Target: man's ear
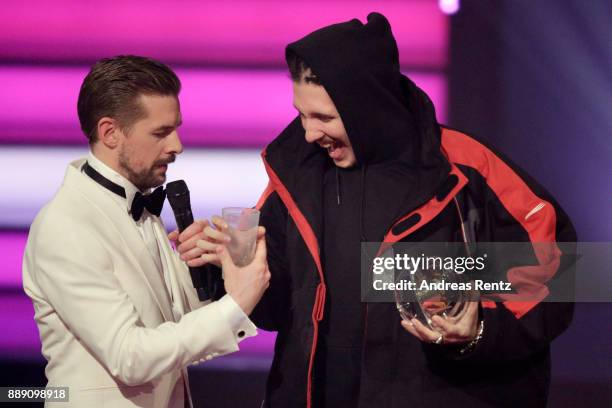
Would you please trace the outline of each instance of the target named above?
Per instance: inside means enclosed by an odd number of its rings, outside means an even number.
[[[111,149],[116,148],[119,144],[120,135],[121,131],[116,120],[112,118],[108,117],[102,117],[98,122],[97,129],[99,142],[103,143],[107,147]]]

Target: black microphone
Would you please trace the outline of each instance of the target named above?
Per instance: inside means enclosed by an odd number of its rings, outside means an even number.
[[[191,210],[189,190],[184,180],[178,180],[166,184],[166,194],[174,214],[179,232],[181,232],[194,222],[193,214]],[[219,286],[223,287],[221,275],[218,270],[214,270],[210,265],[205,265],[201,267],[189,267],[192,282],[197,292],[200,301],[205,301],[210,299],[217,300],[219,293]]]

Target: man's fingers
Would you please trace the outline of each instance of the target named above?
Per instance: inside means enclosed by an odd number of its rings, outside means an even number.
[[[226,221],[221,217],[217,215],[214,215],[211,219],[212,224],[219,230],[226,230],[228,229],[228,225]]]
[[[215,243],[205,240],[201,239],[197,241],[196,242],[196,246],[206,252],[215,252],[218,245],[219,244]]]
[[[218,257],[222,268],[225,270],[228,268],[235,267],[230,255],[225,247],[220,245],[216,248],[216,253]]]
[[[478,314],[479,302],[475,301],[471,301],[473,302],[468,302],[468,304],[466,312],[466,316],[470,316],[476,318]]]
[[[466,302],[465,308],[458,316],[444,317],[437,315],[432,317],[432,320],[435,324],[448,330],[449,324],[453,326],[458,325],[464,325],[471,326],[478,317],[478,309],[479,303],[474,301],[470,302]]]
[[[445,343],[458,343],[470,341],[474,337],[477,323],[478,311],[478,302],[469,302],[461,316],[457,318],[444,318],[440,316],[432,316],[432,326],[444,335]]]
[[[199,232],[191,237],[187,240],[179,245],[177,249],[182,254],[194,248],[197,248],[197,242],[203,238],[205,238],[204,234],[203,232]]]
[[[455,320],[457,324],[460,324],[467,328],[474,326],[478,316],[479,302],[471,301],[473,302],[467,302],[467,305],[464,311]]]
[[[475,301],[465,302],[465,308],[456,316],[452,316],[446,317],[446,320],[454,323],[461,321],[466,320],[472,317],[477,316],[479,302]]]
[[[204,248],[202,243],[208,241],[215,245],[220,242],[229,242],[229,236],[221,232],[214,229],[207,224],[203,229],[190,236],[190,238],[185,241],[182,241],[180,245],[178,246],[178,250],[180,253],[184,253],[196,247],[200,247],[210,251],[215,249],[212,247]],[[194,228],[191,232],[196,231]]]
[[[174,230],[168,234],[168,238],[170,241],[174,241],[174,242],[178,240],[179,233],[178,230]]]
[[[230,238],[229,235],[222,232],[209,226],[206,226],[203,231],[206,237],[215,240],[219,242],[230,242]]]
[[[258,238],[254,258],[255,259],[265,262],[267,258],[267,252],[265,234]]]
[[[474,325],[477,320],[478,308],[478,302],[469,302],[463,314],[458,318],[446,318],[438,315],[432,316],[431,321],[432,330],[415,318],[409,321],[404,320],[400,323],[407,331],[414,335],[422,341],[430,343],[437,343],[442,334],[442,343],[447,344],[463,343],[471,340]]]
[[[410,321],[403,319],[402,318],[401,323],[402,327],[411,334],[420,340],[423,341],[423,340],[420,335],[415,329],[413,325]]]
[[[429,342],[435,342],[439,338],[441,334],[426,327],[417,319],[413,318],[411,321],[416,331],[421,337],[422,341]]]
[[[209,225],[208,220],[196,220],[182,232],[179,235],[178,239],[180,243],[182,243],[188,240],[195,235],[202,231],[205,227]]]
[[[183,252],[182,251],[180,256],[181,260],[188,262],[194,259],[199,259],[202,254],[202,249],[198,248],[199,247],[195,247],[187,251]]]
[[[433,327],[441,333],[445,335],[451,334],[455,331],[454,327],[456,323],[454,323],[440,316],[436,315],[431,318],[432,324]]]
[[[206,253],[201,255],[200,259],[205,263],[203,264],[213,264],[219,266],[220,266],[220,261],[219,256],[215,253]]]
[[[261,237],[265,236],[266,231],[265,227],[261,226],[259,226],[257,232],[257,239],[261,238]]]
[[[196,258],[186,262],[186,264],[190,267],[199,267],[209,263],[200,258]]]

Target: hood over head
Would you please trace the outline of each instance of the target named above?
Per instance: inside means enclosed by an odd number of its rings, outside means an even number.
[[[286,55],[295,54],[310,67],[330,96],[341,117],[354,151],[361,174],[361,189],[349,195],[350,199],[356,199],[362,202],[361,224],[372,221],[376,228],[361,228],[367,237],[380,237],[382,229],[399,216],[429,200],[447,179],[450,165],[441,151],[441,131],[436,119],[433,104],[425,93],[400,72],[398,50],[388,22],[381,14],[371,12],[366,25],[356,19],[322,28],[287,46]],[[321,199],[324,175],[335,166],[325,150],[315,143],[308,143],[299,117],[296,117],[264,151],[265,161],[288,191],[311,224],[316,235],[321,236],[323,205]],[[378,196],[380,192],[367,186],[386,185],[384,200]],[[385,214],[384,220],[377,218],[377,214]]]
[[[319,79],[336,106],[351,142],[359,165],[367,165],[383,162],[401,157],[413,167],[426,168],[446,167],[446,162],[440,152],[440,129],[435,117],[435,110],[428,96],[409,79],[400,73],[398,48],[387,19],[379,13],[370,13],[367,18],[367,25],[356,19],[322,28],[287,46],[285,54],[294,53],[308,65]]]

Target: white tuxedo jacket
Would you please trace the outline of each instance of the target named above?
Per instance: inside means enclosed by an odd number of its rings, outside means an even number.
[[[112,193],[80,171],[84,159],[69,165],[63,184],[53,199],[41,210],[31,227],[24,257],[23,274],[24,289],[33,302],[42,345],[42,353],[47,360],[46,373],[49,386],[69,386],[70,403],[57,403],[63,407],[184,407],[184,389],[188,388],[185,369],[188,364],[237,351],[239,341],[256,333],[255,327],[228,294],[216,302],[206,305],[199,302],[186,266],[176,255],[166,238],[160,254],[171,276],[173,304],[167,287],[130,215],[112,198]],[[155,228],[163,229],[161,222],[156,222]]]

